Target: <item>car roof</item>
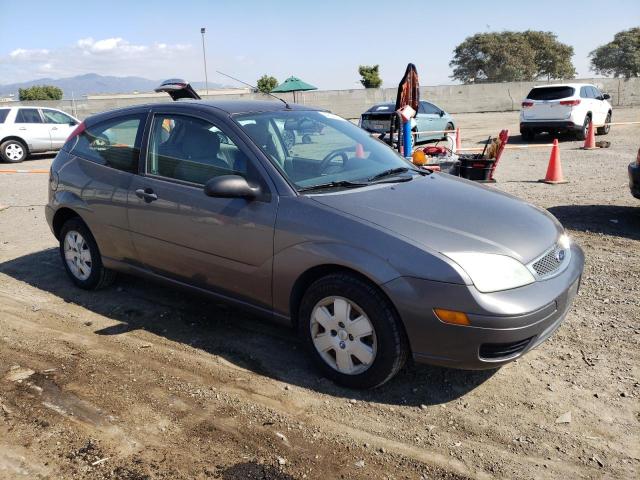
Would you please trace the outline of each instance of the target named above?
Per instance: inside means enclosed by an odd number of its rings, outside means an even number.
[[[166,106],[176,107],[187,110],[191,107],[195,110],[201,110],[211,108],[228,115],[232,115],[244,113],[253,113],[299,111],[325,111],[327,110],[309,106],[290,103],[288,104],[275,100],[271,101],[247,100],[207,100],[181,99],[176,101],[160,102],[129,106],[98,113],[87,118],[85,122],[93,123],[105,119],[128,114],[136,114],[154,108]]]
[[[274,100],[198,100],[187,99],[178,101],[181,103],[195,103],[210,106],[231,114],[284,111],[299,110],[322,110],[315,107],[291,103],[286,104],[280,101]]]
[[[596,86],[592,84],[580,83],[561,83],[557,84],[553,84],[545,85],[534,86],[535,89],[542,88],[564,87],[570,87],[579,89],[581,87],[586,86],[590,86],[594,87]]]
[[[384,106],[391,107],[394,111],[395,109],[395,102],[380,102],[382,103],[377,103],[370,107],[367,111],[368,112],[372,111],[380,107]],[[432,105],[436,105],[433,102],[425,100],[420,100],[420,103],[428,103]]]

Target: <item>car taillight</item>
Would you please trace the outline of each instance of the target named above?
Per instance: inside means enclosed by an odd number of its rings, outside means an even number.
[[[637,165],[640,166],[640,150],[639,148],[636,160]]]
[[[560,105],[569,106],[576,106],[580,104],[582,100],[578,99],[573,99],[575,100],[568,100],[560,101]]]
[[[84,132],[86,127],[84,122],[81,122],[72,132],[67,139],[65,143],[68,142],[78,136],[82,133]]]
[[[521,105],[522,105],[522,108],[528,108],[533,107],[534,103],[529,101],[523,101]]]

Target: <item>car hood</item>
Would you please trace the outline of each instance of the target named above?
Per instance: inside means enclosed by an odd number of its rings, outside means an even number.
[[[314,200],[324,205],[379,226],[422,246],[429,250],[440,252],[470,251],[508,255],[526,264],[554,245],[563,229],[557,220],[549,213],[508,194],[455,177],[445,174],[434,174],[424,177],[419,177],[407,182],[383,184],[363,188],[313,196]]]

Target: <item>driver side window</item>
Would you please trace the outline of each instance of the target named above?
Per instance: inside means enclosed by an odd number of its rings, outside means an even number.
[[[433,115],[439,115],[441,110],[434,105],[428,102],[420,102],[420,113],[428,114]]]
[[[43,109],[42,112],[44,116],[46,123],[51,124],[64,124],[75,125],[76,123],[74,119],[67,115],[61,112],[47,109]]]

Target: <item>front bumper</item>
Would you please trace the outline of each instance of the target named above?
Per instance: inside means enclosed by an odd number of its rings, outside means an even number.
[[[521,133],[528,130],[537,132],[554,130],[552,131],[579,131],[584,127],[569,120],[555,121],[520,121],[520,131]]]
[[[632,195],[636,198],[640,199],[640,166],[637,162],[633,162],[628,166],[629,184],[630,190]]]
[[[494,368],[519,358],[551,336],[564,320],[577,293],[584,264],[584,255],[579,246],[573,244],[571,262],[561,274],[552,278],[515,289],[487,294],[480,293],[472,286],[449,284],[414,278],[400,277],[382,286],[394,303],[403,321],[415,361],[463,369],[483,369]],[[465,312],[470,320],[471,326],[461,326],[442,323],[433,312],[434,307]]]

